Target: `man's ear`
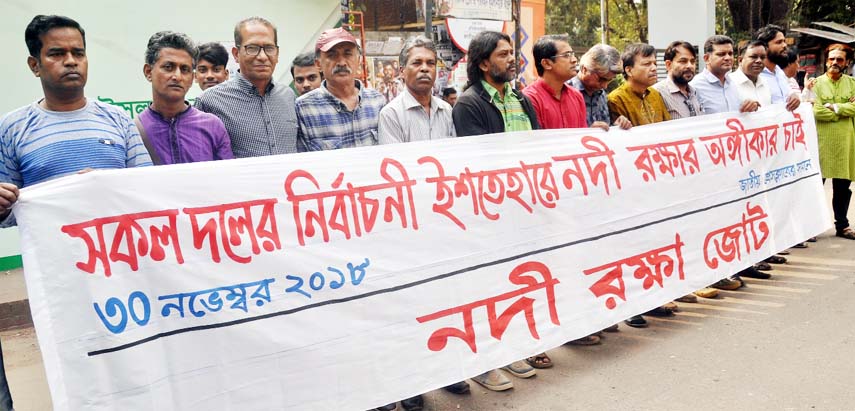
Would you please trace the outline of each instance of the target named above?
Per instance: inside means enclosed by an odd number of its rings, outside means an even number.
[[[152,68],[149,64],[145,63],[143,67],[143,73],[146,79],[150,82],[151,82],[151,76]]]
[[[238,55],[239,51],[238,47],[232,47],[232,54],[235,60],[238,61]]]
[[[35,57],[29,56],[28,55],[27,62],[28,66],[30,70],[34,75],[36,77],[40,77],[39,62]]]
[[[543,67],[544,71],[544,72],[551,69],[553,65],[553,61],[552,60],[548,58],[543,58],[545,59],[541,59],[541,66]]]
[[[670,71],[670,69],[672,61],[671,60],[667,60],[663,63],[665,63],[665,66],[666,72]]]

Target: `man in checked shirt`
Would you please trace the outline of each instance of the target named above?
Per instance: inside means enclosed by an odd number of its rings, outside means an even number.
[[[376,90],[365,88],[354,76],[360,61],[361,55],[355,38],[344,28],[328,29],[321,34],[316,43],[315,60],[323,73],[325,79],[320,87],[300,97],[296,104],[296,111],[299,124],[299,133],[297,139],[297,151],[318,151],[378,144],[378,134],[379,114],[386,102],[385,97]]]
[[[205,90],[196,100],[195,104],[198,109],[215,115],[223,121],[231,139],[232,150],[236,158],[252,157],[296,152],[297,123],[295,111],[295,92],[286,84],[274,84],[273,75],[279,56],[277,29],[271,22],[260,17],[251,17],[238,22],[234,31],[235,46],[231,51],[239,64],[240,72],[231,80]]]

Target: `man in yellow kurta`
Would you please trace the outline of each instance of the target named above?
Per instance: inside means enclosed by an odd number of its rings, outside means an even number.
[[[608,104],[612,122],[621,116],[628,118],[634,127],[669,120],[671,119],[662,97],[657,90],[652,87],[657,81],[655,48],[647,44],[636,43],[628,45],[621,56],[626,82],[608,95]]]
[[[823,178],[831,178],[833,190],[832,206],[835,220],[836,236],[855,240],[855,230],[849,227],[847,213],[852,193],[849,187],[855,175],[855,102],[855,78],[844,74],[848,61],[847,55],[848,47],[840,44],[833,44],[827,50],[826,74],[817,79],[814,89],[817,97],[814,107],[818,135],[821,170]]]

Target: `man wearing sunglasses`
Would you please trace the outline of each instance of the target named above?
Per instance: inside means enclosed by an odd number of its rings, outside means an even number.
[[[233,80],[205,90],[195,101],[197,109],[216,115],[223,121],[230,137],[234,157],[239,158],[292,153],[296,152],[297,124],[295,109],[295,92],[286,84],[276,84],[273,80],[273,74],[278,62],[279,52],[276,26],[262,17],[250,17],[239,22],[234,29],[235,46],[231,50],[241,69]]]
[[[577,76],[571,79],[568,84],[580,91],[586,106],[586,120],[588,127],[598,127],[607,131],[610,124],[616,125],[623,129],[629,129],[633,125],[625,116],[619,116],[613,124],[610,120],[610,114],[608,106],[606,88],[609,84],[622,69],[622,65],[619,52],[611,46],[603,44],[597,44],[588,50],[581,58],[581,63]]]

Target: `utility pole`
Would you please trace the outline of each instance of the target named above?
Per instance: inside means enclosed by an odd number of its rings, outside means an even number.
[[[601,16],[601,40],[603,44],[608,44],[609,40],[608,12],[608,0],[600,0]]]
[[[433,39],[432,34],[433,5],[434,1],[432,0],[424,0],[425,25],[425,29],[424,34],[426,38],[431,40]]]

